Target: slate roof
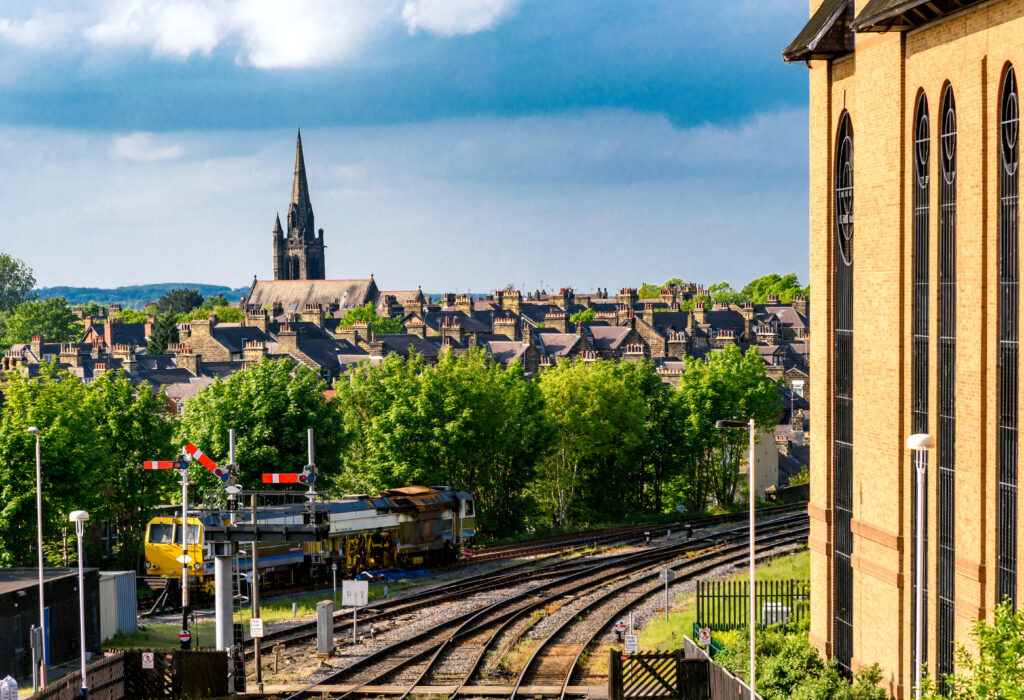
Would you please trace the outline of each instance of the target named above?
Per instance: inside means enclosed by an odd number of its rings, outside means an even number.
[[[306,304],[320,304],[326,307],[336,303],[340,308],[349,309],[364,305],[367,301],[376,303],[378,292],[374,280],[370,279],[336,280],[258,280],[254,282],[246,301],[247,304],[261,306],[278,304],[286,311],[302,311]]]
[[[868,0],[853,22],[853,28],[859,32],[879,32],[908,29],[937,19],[950,12],[980,4],[981,0]]]
[[[236,353],[242,352],[247,341],[269,341],[270,337],[260,329],[253,326],[245,326],[235,323],[219,323],[211,329],[212,337],[231,352]]]
[[[591,344],[595,350],[604,351],[611,351],[617,349],[625,340],[631,331],[631,328],[624,326],[611,326],[605,325],[591,324],[586,327],[586,333]]]
[[[461,324],[464,332],[469,333],[489,333],[491,329],[491,321],[495,312],[481,312],[482,319],[471,317],[463,312],[457,311],[426,312],[422,318],[423,323],[433,330],[439,331],[447,318],[452,317],[458,320]]]
[[[413,334],[388,334],[376,336],[376,340],[384,343],[384,355],[394,352],[404,356],[408,354],[408,350],[411,346],[420,354],[426,358],[436,358],[439,353],[439,346],[429,340],[425,339]]]
[[[551,356],[568,356],[581,338],[574,333],[542,332],[535,335],[537,343],[542,353]]]
[[[787,62],[830,58],[853,51],[854,43],[852,27],[854,9],[852,0],[824,0],[794,40],[783,50],[782,55]]]
[[[487,341],[485,344],[492,358],[503,365],[507,365],[522,357],[529,346],[527,343],[506,340],[503,336],[499,336],[502,340]]]

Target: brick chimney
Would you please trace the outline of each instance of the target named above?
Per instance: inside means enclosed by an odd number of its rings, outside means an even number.
[[[775,438],[778,451],[785,456],[789,456],[791,453],[791,440],[787,437],[783,435],[777,435]]]
[[[574,298],[575,303],[586,308],[591,308],[591,295],[582,295],[575,295]]]
[[[188,347],[182,347],[175,359],[177,367],[185,369],[196,376],[200,376],[202,369],[202,356],[193,352],[192,348]]]
[[[256,364],[263,360],[267,355],[267,348],[265,342],[258,340],[246,341],[243,350],[243,364]]]
[[[807,297],[803,295],[795,295],[793,299],[792,305],[795,311],[804,316],[808,316],[809,306]]]
[[[440,334],[443,342],[448,339],[456,344],[461,345],[463,336],[463,328],[461,323],[455,316],[445,316],[440,329]]]
[[[346,341],[354,346],[358,346],[359,339],[359,335],[355,328],[351,326],[345,326],[339,325],[334,332],[335,339]]]
[[[421,296],[419,298],[407,299],[403,302],[403,307],[404,315],[408,316],[411,314],[415,314],[422,317],[425,312],[425,305]]]
[[[805,416],[802,408],[797,410],[796,414],[792,418],[791,422],[793,431],[798,432],[803,432],[805,428]]]
[[[521,339],[518,323],[516,318],[512,316],[503,316],[495,319],[493,325],[493,332],[497,335],[502,335],[506,337],[510,340],[517,341]]]
[[[695,298],[695,305],[694,316],[696,324],[701,325],[708,323],[708,314],[705,303],[711,300],[707,297],[702,295]]]
[[[655,314],[653,304],[648,302],[644,304],[642,312],[642,320],[651,327],[654,327],[655,323]]]
[[[418,318],[412,318],[405,325],[406,332],[421,338],[426,338],[426,327],[423,321]]]
[[[121,361],[122,368],[127,372],[133,372],[138,369],[134,349],[130,344],[117,344],[112,347],[112,357],[117,360]]]
[[[464,313],[468,316],[472,317],[474,312],[474,303],[472,298],[465,294],[461,294],[456,298],[454,306],[455,307],[455,311]]]
[[[445,293],[441,296],[441,305],[444,307],[452,307],[455,305],[456,295],[449,292]]]
[[[632,316],[632,307],[622,304],[617,304],[616,312],[615,325],[622,325]]]
[[[216,315],[212,311],[208,319],[196,319],[191,322],[191,328],[190,337],[201,338],[210,338],[211,334],[212,328],[216,326]]]
[[[152,315],[149,315],[144,325],[144,337],[148,339],[151,335],[156,321],[156,317]]]
[[[265,333],[268,331],[269,315],[265,310],[261,309],[249,311],[246,318],[246,325],[257,328]]]
[[[522,309],[522,297],[521,292],[517,290],[514,290],[509,292],[505,292],[501,301],[501,308],[507,311],[511,311],[516,314],[520,314]]]
[[[301,321],[311,323],[322,327],[323,323],[323,311],[320,304],[306,304],[301,315]]]
[[[755,337],[754,320],[755,320],[753,304],[749,301],[745,301],[741,307],[741,314],[744,320],[744,324],[743,337],[746,342],[755,342]]]
[[[685,333],[681,331],[671,331],[668,335],[666,346],[667,356],[682,359],[688,356],[689,342]]]
[[[60,351],[60,363],[68,365],[76,368],[84,366],[84,354],[81,348],[78,344],[61,344]]]
[[[550,311],[545,314],[544,323],[546,328],[553,328],[562,333],[568,333],[568,314],[563,311]]]
[[[637,288],[621,288],[619,292],[616,296],[616,303],[622,305],[628,306],[631,309],[638,299]]]
[[[574,302],[574,293],[571,287],[563,287],[559,289],[558,293],[549,296],[549,303],[550,303],[566,311]]]
[[[779,305],[779,298],[777,294],[770,294],[767,296],[766,303],[768,305]]]
[[[640,343],[632,343],[626,345],[622,356],[623,361],[638,361],[646,359],[646,347]]]
[[[42,335],[33,335],[30,344],[30,349],[37,359],[42,359],[43,351],[43,345],[44,343]]]
[[[298,350],[298,334],[289,323],[283,323],[277,334],[278,349],[280,353],[286,354],[290,354]]]

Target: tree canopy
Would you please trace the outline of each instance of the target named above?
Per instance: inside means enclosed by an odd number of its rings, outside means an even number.
[[[195,289],[181,288],[166,292],[156,303],[156,309],[158,314],[182,314],[190,312],[203,304],[204,300],[203,296]]]
[[[16,307],[6,320],[2,345],[7,348],[16,343],[28,343],[34,335],[42,335],[45,342],[79,342],[84,328],[63,297],[39,300],[27,301]]]
[[[5,253],[0,253],[0,313],[9,311],[33,297],[32,291],[36,283],[32,270],[23,261]]]
[[[382,317],[377,314],[372,302],[367,302],[364,306],[351,308],[340,321],[341,326],[350,326],[355,323],[367,323],[371,332],[379,335],[405,333],[400,319],[391,317]]]
[[[753,280],[743,288],[742,293],[745,298],[756,304],[762,304],[766,303],[768,295],[778,295],[780,304],[790,304],[796,294],[801,294],[809,298],[809,287],[800,287],[796,273],[790,273],[783,275],[773,273]]]

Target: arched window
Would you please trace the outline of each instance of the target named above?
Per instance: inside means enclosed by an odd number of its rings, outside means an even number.
[[[953,90],[948,84],[943,92],[939,149],[941,178],[940,187],[939,245],[939,297],[938,456],[938,532],[937,593],[938,597],[936,650],[937,656],[936,673],[941,678],[953,672],[953,657],[955,550],[955,503],[956,357],[956,263],[957,175],[956,114]]]
[[[1016,606],[1017,566],[1017,474],[1018,452],[1018,312],[1019,306],[1018,251],[1018,97],[1014,69],[1009,65],[1005,75],[1002,88],[1000,128],[1000,170],[999,333],[998,371],[999,375],[999,450],[997,528],[997,599],[1009,598]]]
[[[853,601],[851,557],[852,553],[852,504],[853,496],[852,469],[853,307],[854,212],[853,203],[853,134],[849,114],[845,112],[841,116],[837,135],[834,192],[835,204],[835,289],[834,304],[835,322],[833,484],[834,518],[833,599],[834,606],[833,633],[836,660],[848,672],[851,667],[853,636]]]
[[[913,398],[912,429],[914,433],[929,433],[929,270],[930,222],[930,125],[927,96],[922,91],[917,100],[915,123],[913,183],[914,187],[913,254],[913,299],[912,392]],[[912,499],[912,532],[915,543],[917,535],[917,509],[922,507],[924,516],[923,540],[925,545],[920,553],[913,547],[911,570],[916,571],[916,556],[923,556],[922,625],[927,630],[927,554],[928,548],[927,481],[921,505],[917,503],[916,478],[915,469],[909,469],[910,491]],[[925,643],[923,654],[927,658],[927,633],[921,637]],[[916,625],[916,616],[911,614],[911,625]],[[916,607],[916,581],[913,602]]]

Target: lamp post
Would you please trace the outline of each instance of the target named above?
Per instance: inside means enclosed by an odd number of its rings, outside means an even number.
[[[907,437],[906,448],[913,452],[916,476],[916,526],[915,549],[916,554],[915,571],[915,645],[914,654],[915,698],[921,700],[921,694],[923,622],[923,579],[924,481],[928,459],[927,452],[935,448],[935,438],[931,434],[918,433]]]
[[[749,685],[752,694],[756,694],[755,685],[755,636],[756,622],[755,599],[755,455],[755,422],[752,417],[748,422],[728,420],[717,420],[716,428],[739,429],[749,428],[748,500],[749,504],[749,637],[750,650],[749,655]]]
[[[40,658],[34,659],[33,676],[34,691],[46,686],[47,680],[46,651],[46,633],[45,624],[43,539],[42,524],[41,467],[39,428],[35,426],[28,427],[28,432],[35,437],[35,448],[37,511],[37,540],[39,591]],[[33,645],[33,656],[35,656],[35,646]],[[38,677],[38,688],[36,682]]]
[[[89,513],[80,509],[70,513],[69,520],[75,523],[77,540],[79,585],[80,619],[81,669],[82,682],[81,691],[81,696],[84,700],[88,698],[88,690],[86,674],[86,646],[84,576],[83,541],[85,522],[89,520]]]

